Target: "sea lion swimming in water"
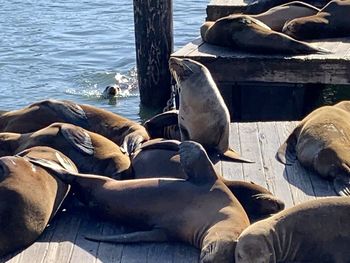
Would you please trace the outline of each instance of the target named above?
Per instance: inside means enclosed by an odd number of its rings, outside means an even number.
[[[0,131],[3,132],[29,133],[45,127],[55,122],[64,122],[73,124],[81,127],[87,130],[100,134],[104,136],[123,148],[130,155],[140,146],[141,142],[148,140],[149,136],[143,126],[126,118],[105,110],[86,104],[77,104],[73,102],[64,100],[53,100],[51,99],[38,102],[30,105],[22,109],[4,113],[0,117]]]
[[[176,178],[189,179],[181,167],[180,158],[179,154],[178,154],[180,142],[175,140],[150,140],[142,145],[140,149],[132,157],[133,175],[135,179],[160,177],[161,178]],[[241,204],[248,215],[250,220],[253,221],[267,217],[284,209],[284,203],[276,197],[269,191],[267,189],[252,182],[248,182],[236,180],[228,180],[223,177],[220,177],[223,182],[235,196]]]
[[[116,179],[128,179],[131,175],[131,164],[129,156],[122,152],[118,145],[106,138],[96,133],[91,132],[72,124],[62,123],[54,123],[40,130],[30,133],[21,134],[15,133],[0,133],[0,156],[12,155],[30,147],[39,146],[48,146],[58,150],[70,158],[76,165],[79,171],[85,173],[93,173],[101,175],[110,176]]]
[[[203,41],[210,44],[228,47],[256,53],[288,54],[292,55],[305,54],[311,54],[316,53],[325,54],[330,52],[326,50],[298,40],[296,40],[282,33],[274,31],[262,22],[247,15],[240,15],[234,14],[219,19],[213,24],[207,24],[213,22],[208,22],[203,25],[201,29],[201,34]]]
[[[41,165],[58,176],[67,183],[71,184],[78,198],[99,214],[116,221],[132,224],[144,230],[137,232],[112,236],[89,236],[88,238],[93,240],[113,242],[159,242],[172,240],[186,242],[200,249],[200,262],[233,262],[234,258],[235,241],[238,236],[249,224],[249,220],[242,206],[218,177],[204,149],[200,144],[188,141],[180,144],[180,161],[189,180],[162,178],[139,179],[119,181],[106,177],[73,173],[67,171],[52,163],[32,158],[32,162]]]
[[[329,197],[305,202],[281,212],[267,219],[256,222],[243,231],[239,237],[235,253],[235,263],[251,263],[256,262],[263,263],[286,262],[316,262],[339,263],[349,262],[350,258],[349,241],[350,243],[350,201],[349,197]]]
[[[283,28],[283,33],[284,33],[294,38],[304,40],[314,39],[331,38],[346,37],[350,36],[350,25],[348,17],[350,13],[350,0],[334,0],[330,2],[315,15],[298,18],[292,20],[287,22]]]
[[[16,156],[8,156],[0,158],[0,253],[1,257],[20,249],[30,245],[39,237],[58,210],[69,191],[70,187],[59,179],[41,167],[30,163],[26,158],[27,156],[49,160],[56,163],[56,165],[60,165],[57,156],[66,163],[65,168],[77,173],[75,165],[68,158],[58,151],[48,147],[35,147],[18,154],[24,157]]]
[[[277,155],[277,159],[284,164],[291,165],[297,160],[305,167],[315,171],[319,175],[324,178],[332,180],[336,192],[341,195],[350,195],[350,122],[350,101],[344,101],[332,106],[326,106],[316,109],[303,119],[293,131],[286,141],[279,149]]]
[[[203,65],[190,59],[182,59],[171,57],[169,61],[170,70],[177,83],[179,90],[179,110],[178,121],[181,137],[181,141],[192,140],[200,143],[208,151],[214,151],[220,154],[221,157],[231,160],[246,162],[252,162],[242,157],[239,154],[229,147],[229,140],[230,118],[229,112],[223,99],[208,69]]]

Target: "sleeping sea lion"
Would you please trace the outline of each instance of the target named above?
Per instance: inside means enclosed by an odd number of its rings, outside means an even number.
[[[116,179],[125,179],[129,178],[131,171],[129,155],[128,156],[120,150],[120,147],[108,139],[96,133],[91,132],[75,125],[64,123],[54,123],[45,128],[32,133],[19,134],[17,133],[0,133],[0,156],[12,155],[30,147],[37,146],[48,146],[60,151],[71,159],[76,165],[79,171],[85,173],[93,173],[101,175],[110,176]]]
[[[229,112],[223,99],[208,69],[203,65],[190,59],[183,59],[171,57],[169,61],[170,70],[177,83],[179,90],[179,112],[178,121],[181,137],[181,141],[192,140],[201,143],[207,151],[214,151],[220,154],[220,156],[229,160],[233,160],[245,162],[252,162],[243,158],[236,152],[229,147],[229,140],[230,118]]]
[[[341,195],[350,195],[350,157],[349,153],[350,149],[350,111],[346,109],[350,102],[342,102],[333,106],[324,106],[312,112],[301,121],[291,134],[283,145],[279,149],[277,155],[277,159],[284,164],[291,165],[297,160],[305,167],[313,170],[318,173],[321,177],[333,180],[334,190]]]
[[[315,15],[297,18],[287,22],[283,28],[283,33],[284,33],[294,38],[304,40],[314,39],[346,37],[350,37],[350,25],[348,16],[350,13],[350,0],[334,0],[330,2]]]
[[[283,26],[286,22],[296,18],[314,15],[318,13],[320,9],[306,3],[298,1],[294,1],[288,3],[273,7],[265,12],[255,15],[249,15],[252,17],[259,20],[275,31],[282,31]]]
[[[25,108],[5,113],[0,116],[0,131],[3,132],[29,133],[45,127],[55,122],[64,122],[73,124],[81,127],[85,129],[102,135],[119,145],[129,154],[139,147],[142,142],[149,139],[147,132],[143,126],[135,122],[113,113],[90,105],[84,104],[80,105],[70,101],[51,100],[42,101],[32,104]]]
[[[32,244],[40,235],[44,230],[48,223],[56,213],[69,191],[70,187],[41,167],[31,163],[25,159],[27,157],[13,156],[0,157],[0,255],[1,257]],[[58,157],[66,163],[65,168],[76,173],[77,170],[74,164],[67,157],[53,149],[46,147],[35,147],[20,154],[23,156],[29,156],[49,160],[59,165]]]
[[[41,165],[58,176],[67,183],[71,184],[76,193],[78,198],[99,214],[116,221],[131,224],[143,229],[138,232],[111,236],[89,236],[88,239],[111,242],[159,242],[172,240],[186,242],[200,249],[200,262],[234,262],[235,241],[238,236],[249,224],[249,220],[242,206],[218,177],[203,147],[198,143],[187,141],[180,144],[180,161],[189,180],[162,178],[140,179],[119,181],[106,177],[73,173],[65,170],[50,162],[31,158],[33,162]]]
[[[236,15],[230,15],[219,19],[211,25],[204,24],[204,29],[201,29],[202,37],[203,41],[211,44],[243,50],[256,53],[291,54],[290,55],[320,53],[320,54],[331,53],[328,51],[304,42],[296,40],[282,33],[274,31],[262,22],[247,15]],[[205,22],[209,24],[213,22]]]
[[[235,253],[235,263],[248,263],[257,262],[261,263],[284,262],[316,262],[339,263],[349,262],[350,256],[349,244],[350,240],[350,201],[349,197],[330,197],[309,201],[283,211],[267,219],[254,223],[242,232],[239,238]]]
[[[160,177],[161,178],[176,178],[189,179],[181,167],[180,158],[179,154],[178,154],[180,142],[175,140],[150,140],[141,146],[141,149],[135,153],[132,158],[133,175],[135,179]],[[220,177],[223,182],[235,196],[244,208],[251,221],[267,217],[284,209],[284,203],[276,197],[269,191],[265,188],[252,182],[248,182],[236,180],[228,180],[222,177]]]

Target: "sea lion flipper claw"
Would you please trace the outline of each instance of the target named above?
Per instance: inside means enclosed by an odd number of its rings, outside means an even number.
[[[254,163],[254,161],[252,161],[243,157],[242,157],[234,150],[229,148],[227,151],[222,154],[223,159],[230,161],[240,162],[249,163]]]
[[[334,178],[333,185],[335,190],[338,195],[343,196],[350,196],[350,178],[348,177],[341,176],[337,176]]]
[[[161,229],[152,229],[154,230],[146,231],[141,231],[123,234],[111,235],[85,235],[85,238],[92,241],[98,241],[114,243],[126,243],[147,242],[163,242],[168,241],[168,238],[165,232]]]
[[[79,127],[75,127],[68,124],[63,124],[61,127],[60,131],[66,140],[70,143],[71,143],[73,147],[79,151],[88,155],[93,155],[94,153],[94,147],[92,143],[90,135],[84,130],[83,129]]]
[[[297,159],[296,154],[295,148],[296,146],[297,140],[296,136],[293,132],[288,138],[280,147],[276,155],[276,159],[283,164],[288,165],[290,165],[294,164]]]

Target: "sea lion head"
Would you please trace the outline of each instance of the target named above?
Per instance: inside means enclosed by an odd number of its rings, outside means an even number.
[[[269,263],[276,262],[276,258],[271,239],[270,238],[268,230],[263,225],[259,225],[253,224],[242,232],[239,238],[235,251],[235,263]]]
[[[219,238],[209,243],[202,248],[200,256],[200,261],[201,263],[222,262],[233,263],[234,261],[234,255],[237,242],[238,241],[228,238]]]
[[[118,86],[114,85],[112,86],[107,86],[103,92],[102,95],[102,97],[106,99],[113,98],[117,95],[121,93],[121,88]]]

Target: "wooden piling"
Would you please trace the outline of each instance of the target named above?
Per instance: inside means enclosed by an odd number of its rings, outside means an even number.
[[[137,63],[138,79],[141,102],[144,106],[154,108],[163,108],[170,97],[171,89],[171,77],[168,65],[168,61],[173,49],[173,15],[172,0],[134,0],[134,13],[135,35],[136,55]]]

